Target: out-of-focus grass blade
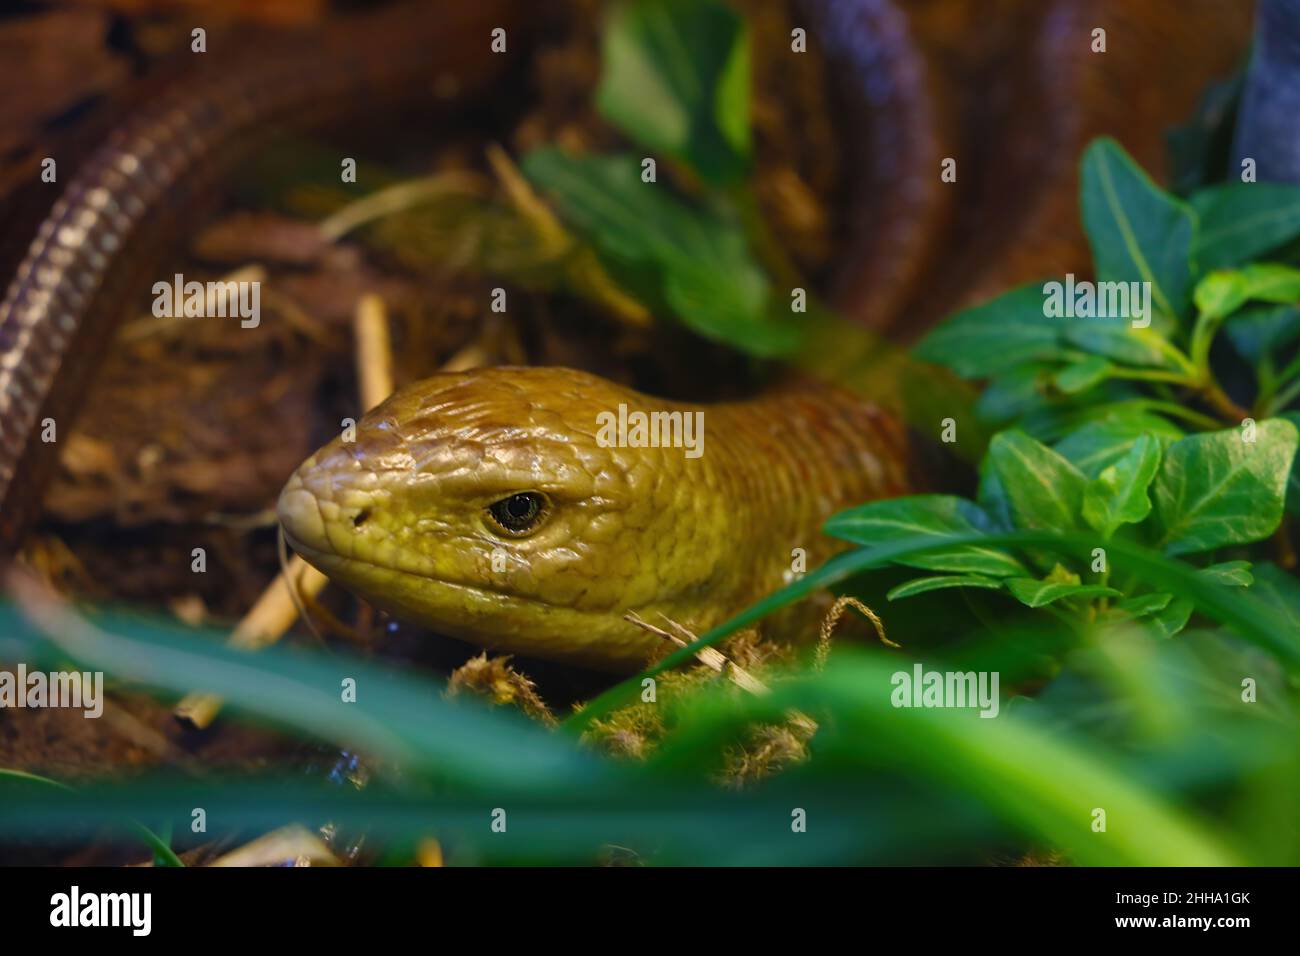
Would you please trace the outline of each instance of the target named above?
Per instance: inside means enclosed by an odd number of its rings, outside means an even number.
[[[929,778],[944,789],[956,791],[980,801],[1012,826],[1069,852],[1078,863],[1097,865],[1236,865],[1244,861],[1195,819],[1153,792],[1131,782],[1105,755],[1007,714],[984,720],[972,709],[894,707],[892,675],[900,669],[896,658],[845,652],[822,672],[778,684],[767,697],[729,698],[717,695],[701,699],[651,766],[661,770],[698,764],[702,754],[755,720],[781,721],[789,710],[834,714],[834,730],[817,745],[821,759],[878,771],[892,767]],[[1106,812],[1106,832],[1092,832],[1093,814],[1098,807]]]
[[[645,862],[716,865],[947,861],[973,860],[992,835],[1006,837],[983,811],[950,795],[881,788],[861,779],[842,778],[832,787],[791,780],[741,792],[698,784],[662,785],[645,775],[637,782],[557,792],[520,792],[507,795],[467,793],[456,787],[385,787],[374,782],[362,792],[302,779],[199,781],[155,776],[116,784],[98,784],[62,794],[16,794],[0,804],[0,835],[22,835],[33,827],[52,828],[75,839],[127,813],[174,821],[186,833],[192,807],[204,807],[209,823],[220,821],[222,832],[271,829],[293,819],[359,830],[380,842],[409,842],[436,835],[454,862],[593,862],[602,846],[623,847]],[[817,825],[801,833],[791,828],[791,807],[801,808]]]
[[[127,825],[152,852],[158,865],[168,867],[185,867],[183,863],[164,839],[148,828],[130,820]],[[33,773],[11,769],[0,768],[0,784],[31,784],[37,789],[50,788],[61,793],[76,793],[73,788],[59,781]],[[0,820],[7,814],[3,807],[9,807],[12,801],[8,798],[0,802]],[[37,815],[33,814],[22,828],[29,833]],[[49,793],[44,793],[35,799],[43,805],[49,798]],[[122,820],[104,820],[103,825],[122,825]]]
[[[62,608],[36,624],[21,615],[13,604],[0,604],[0,658],[17,659],[73,657],[83,666],[179,695],[194,689],[216,693],[239,710],[318,737],[344,742],[362,751],[399,761],[413,772],[470,779],[504,789],[524,778],[537,788],[583,787],[615,770],[514,713],[490,711],[473,701],[452,703],[442,698],[439,685],[342,655],[311,654],[279,648],[264,649],[255,655],[226,647],[217,634],[126,614],[98,612],[87,620]],[[355,680],[356,702],[343,701],[343,680]]]

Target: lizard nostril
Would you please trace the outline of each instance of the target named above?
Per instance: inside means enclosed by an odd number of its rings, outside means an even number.
[[[370,517],[370,509],[362,509],[355,514],[352,520],[354,528],[358,528],[364,524]]]

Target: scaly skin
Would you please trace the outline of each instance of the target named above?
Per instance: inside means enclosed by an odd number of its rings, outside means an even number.
[[[906,438],[900,424],[846,392],[821,388],[783,393],[748,402],[699,407],[660,401],[586,373],[560,368],[497,368],[432,377],[398,392],[358,422],[354,443],[337,438],[306,461],[286,485],[279,500],[279,516],[293,549],[335,581],[399,616],[487,647],[614,671],[634,671],[665,652],[663,642],[622,619],[631,610],[654,622],[661,613],[698,633],[720,622],[788,580],[794,548],[805,548],[810,569],[837,548],[819,529],[826,516],[847,506],[907,491]],[[689,459],[682,448],[600,447],[600,412],[617,413],[621,402],[631,411],[704,411],[703,454]],[[540,492],[550,501],[537,528],[525,537],[510,537],[494,524],[486,509],[494,502],[524,491]]]

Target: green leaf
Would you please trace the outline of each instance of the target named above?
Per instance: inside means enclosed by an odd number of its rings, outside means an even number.
[[[1235,560],[1216,564],[1197,570],[1198,575],[1226,586],[1232,586],[1249,587],[1255,580],[1250,572],[1251,563],[1243,560]]]
[[[1141,522],[1150,513],[1151,505],[1147,492],[1159,466],[1161,451],[1159,442],[1150,436],[1142,435],[1135,440],[1129,449],[1119,460],[1103,469],[1097,477],[1089,481],[1083,492],[1082,513],[1086,521],[1107,540],[1121,524]]]
[[[1118,596],[1121,592],[1109,587],[1058,581],[1040,580],[1029,578],[1010,578],[1005,581],[1008,590],[1022,603],[1031,608],[1039,608],[1065,598],[1090,598],[1106,596]]]
[[[1158,593],[1146,594],[1122,599],[1113,604],[1114,609],[1125,612],[1135,618],[1158,612],[1167,607],[1173,598],[1172,594],[1161,592]]]
[[[1085,480],[1084,475],[1067,460],[1056,452],[1019,431],[1003,431],[993,438],[987,453],[989,464],[997,476],[1008,498],[1011,512],[1019,528],[1068,531],[1077,527]]]
[[[886,596],[888,600],[893,601],[937,590],[962,587],[971,587],[998,590],[1002,587],[1001,582],[993,578],[970,575],[946,575],[913,579],[897,586],[888,591]]]
[[[1098,280],[1150,282],[1153,307],[1171,316],[1182,316],[1188,312],[1192,283],[1191,254],[1196,228],[1196,215],[1190,207],[1158,188],[1115,140],[1104,137],[1093,141],[1084,153],[1081,171],[1081,202],[1083,223],[1090,242]]]
[[[1293,304],[1300,301],[1300,270],[1282,263],[1260,262],[1246,265],[1238,271],[1244,277],[1246,292],[1249,299],[1278,304]]]
[[[1205,271],[1232,267],[1256,258],[1300,236],[1300,187],[1270,183],[1232,183],[1198,192],[1191,200],[1200,217],[1200,226],[1194,247],[1195,262]]]
[[[1071,395],[1084,392],[1105,380],[1115,368],[1110,362],[1099,356],[1092,356],[1066,367],[1054,376],[1053,382],[1060,391]]]
[[[771,357],[789,354],[800,341],[799,327],[789,321],[789,312],[776,307],[765,272],[750,254],[742,227],[738,223],[685,206],[658,184],[641,182],[638,159],[628,156],[579,156],[542,148],[525,156],[521,166],[528,177],[555,200],[562,217],[590,241],[613,276],[647,303],[669,309],[698,334],[727,343],[753,355]]]
[[[1192,601],[1183,597],[1177,597],[1161,610],[1145,618],[1146,622],[1150,624],[1159,635],[1166,638],[1173,637],[1185,628],[1195,607]]]
[[[604,32],[602,55],[603,71],[596,94],[596,104],[603,116],[646,148],[666,154],[690,166],[705,181],[716,186],[737,182],[749,171],[751,148],[749,112],[750,38],[745,19],[726,5],[712,0],[642,0],[615,9]]]
[[[1197,284],[1194,297],[1198,311],[1209,318],[1223,318],[1235,312],[1248,301],[1255,300],[1279,304],[1293,304],[1300,300],[1300,270],[1278,263],[1254,263],[1237,270],[1221,270],[1209,274]]]
[[[920,495],[869,503],[834,515],[825,524],[824,533],[871,548],[895,541],[913,539],[919,536],[941,536],[994,530],[993,522],[976,504],[961,498],[943,495]],[[925,569],[997,577],[1024,574],[1026,569],[1016,558],[999,549],[975,545],[963,545],[913,556],[898,563]]]
[[[1044,308],[1045,297],[1041,283],[1032,283],[960,312],[939,325],[916,346],[915,355],[920,359],[945,365],[964,378],[985,378],[1028,363],[1065,357],[1060,344],[1061,320],[1047,318]]]
[[[1149,435],[1165,444],[1183,438],[1183,432],[1176,426],[1159,416],[1136,410],[1129,410],[1103,420],[1087,423],[1054,445],[1056,451],[1071,462],[1090,478],[1096,478],[1104,469],[1118,461],[1126,455],[1138,438]]]
[[[1163,534],[1159,543],[1169,555],[1194,553],[1225,545],[1259,541],[1273,533],[1281,519],[1286,484],[1297,446],[1297,427],[1284,419],[1271,419],[1256,425],[1256,442],[1245,442],[1242,428],[1189,436],[1169,446],[1153,488],[1156,517]]]
[[[1129,320],[1087,319],[1073,321],[1065,327],[1063,337],[1067,343],[1122,364],[1138,367],[1178,370],[1182,367],[1178,361],[1176,348],[1169,343],[1168,336],[1171,326],[1168,320],[1158,315],[1152,317],[1151,325],[1145,328],[1133,327]]]
[[[1199,281],[1194,292],[1194,301],[1198,312],[1211,318],[1221,318],[1233,312],[1247,301],[1245,278],[1242,273],[1233,271],[1220,271],[1209,274]]]

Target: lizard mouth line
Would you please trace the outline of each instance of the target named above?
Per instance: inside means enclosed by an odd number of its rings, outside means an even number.
[[[557,605],[542,600],[484,586],[454,582],[359,558],[343,556],[333,551],[323,551],[303,544],[285,528],[284,533],[287,542],[293,549],[312,564],[322,563],[334,570],[346,572],[349,568],[370,569],[467,593],[483,599],[501,599],[546,609],[560,609]],[[574,608],[563,608],[578,613],[592,613]]]

